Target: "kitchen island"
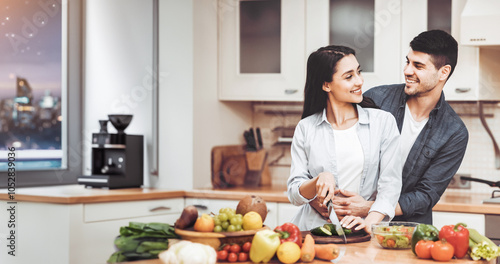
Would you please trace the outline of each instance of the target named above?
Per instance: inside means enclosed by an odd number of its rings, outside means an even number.
[[[335,260],[334,263],[358,264],[367,263],[388,263],[386,264],[394,263],[419,264],[440,263],[444,263],[430,260],[420,259],[415,256],[410,249],[406,250],[399,249],[399,250],[384,249],[378,245],[376,241],[372,240],[367,242],[347,244],[348,245],[339,245],[340,248],[345,250],[345,253]],[[484,264],[489,263],[493,264],[497,260],[485,261],[487,260],[479,261],[474,261],[467,256],[462,259],[453,259],[447,263],[453,263]],[[163,264],[160,260],[156,259],[154,260],[126,262],[128,264]],[[315,259],[314,263],[318,264],[329,263],[332,262]],[[280,263],[275,256],[269,263]],[[253,262],[234,262],[237,263],[242,263],[249,264]],[[228,262],[219,262],[222,263],[230,263]],[[303,263],[299,261],[298,263]]]

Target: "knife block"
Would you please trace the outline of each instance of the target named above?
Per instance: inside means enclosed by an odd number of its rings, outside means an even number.
[[[244,145],[230,145],[228,146],[216,146],[212,148],[211,156],[212,184],[214,188],[247,187],[252,187],[267,186],[271,185],[271,178],[267,161],[267,152],[264,148],[257,151],[247,151]]]

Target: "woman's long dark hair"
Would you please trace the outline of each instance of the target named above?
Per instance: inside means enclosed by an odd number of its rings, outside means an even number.
[[[336,72],[336,67],[339,60],[350,54],[355,55],[355,51],[349,47],[343,46],[330,45],[325,47],[320,48],[309,56],[307,63],[307,70],[305,87],[304,92],[304,104],[303,108],[302,119],[319,112],[326,108],[327,104],[327,93],[322,89],[324,82],[331,82],[333,74]],[[363,101],[359,103],[360,106],[367,107],[378,108],[374,102],[369,98],[363,96]]]

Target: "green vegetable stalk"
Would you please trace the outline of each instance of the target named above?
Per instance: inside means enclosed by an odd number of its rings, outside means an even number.
[[[439,239],[439,230],[435,227],[433,225],[427,224],[418,224],[412,236],[411,240],[412,248],[412,252],[416,255],[415,249],[415,245],[416,245],[418,241],[423,240],[438,241]]]
[[[500,256],[500,248],[488,238],[478,233],[476,229],[468,228],[469,232],[469,253],[470,257],[474,260],[487,259],[485,260],[489,261],[499,256]]]

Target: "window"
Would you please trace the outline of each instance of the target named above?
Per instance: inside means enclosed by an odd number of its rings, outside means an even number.
[[[76,178],[81,172],[81,113],[80,90],[80,46],[81,4],[80,0],[49,0],[31,1],[3,0],[0,4],[0,180],[0,187],[7,187],[7,168],[15,168],[16,186],[50,185],[76,183]]]

